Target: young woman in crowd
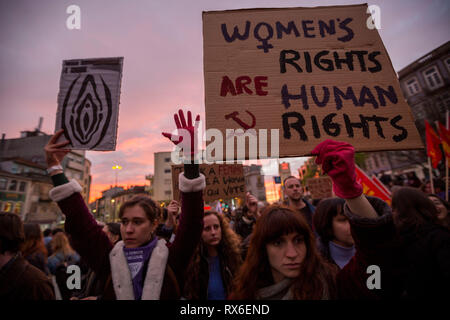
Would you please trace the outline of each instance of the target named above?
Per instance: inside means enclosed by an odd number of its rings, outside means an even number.
[[[80,257],[76,251],[70,246],[69,240],[64,232],[58,232],[53,238],[51,242],[52,251],[52,255],[48,259],[48,267],[51,274],[55,274],[58,266],[65,264],[76,264],[80,261]]]
[[[448,294],[448,288],[450,284],[450,231],[439,224],[438,209],[429,198],[416,188],[404,187],[394,191],[392,198],[392,208],[394,220],[398,234],[398,247],[395,251],[392,264],[396,267],[396,271],[391,282],[392,286],[397,285],[398,294],[403,298],[410,299],[441,299]]]
[[[48,253],[44,243],[43,234],[38,224],[32,223],[25,223],[24,226],[25,240],[21,247],[21,251],[22,255],[28,262],[36,267],[42,271],[47,275],[51,274],[50,273],[47,264]]]
[[[166,241],[155,236],[154,232],[157,226],[160,208],[147,196],[137,196],[122,204],[119,214],[121,221],[121,230],[122,240],[113,245],[110,240],[93,218],[80,194],[81,188],[74,180],[68,182],[61,169],[51,167],[58,166],[69,150],[64,148],[69,142],[57,143],[58,138],[64,133],[61,129],[50,140],[45,148],[48,166],[51,172],[52,179],[56,187],[50,191],[50,197],[57,202],[66,217],[65,229],[71,236],[75,248],[99,277],[104,277],[105,286],[102,299],[146,300],[163,299],[179,299],[184,286],[185,268],[201,238],[203,219],[203,200],[202,191],[205,186],[205,177],[200,175],[198,165],[193,163],[196,149],[193,148],[199,121],[198,116],[194,125],[189,111],[187,122],[181,109],[174,117],[178,130],[183,129],[189,133],[190,137],[183,136],[184,139],[168,134],[163,134],[176,144],[181,146],[187,159],[184,171],[179,177],[179,181],[182,203],[181,216],[175,240],[171,245],[167,246]]]
[[[321,256],[316,246],[314,237],[306,220],[288,208],[275,205],[267,207],[257,222],[251,238],[247,257],[239,271],[234,283],[235,287],[230,297],[232,299],[323,299],[346,298],[375,298],[382,294],[383,290],[370,291],[366,283],[368,276],[366,272],[368,266],[377,265],[383,268],[386,264],[383,247],[385,240],[394,238],[395,231],[389,206],[378,198],[366,198],[362,193],[362,187],[356,180],[354,161],[354,148],[346,143],[327,140],[316,147],[312,153],[318,156],[315,163],[321,164],[324,171],[333,179],[334,193],[345,200],[344,213],[348,218],[355,237],[354,240],[358,249],[354,258],[336,275],[336,269]]]
[[[438,223],[450,230],[450,215],[449,213],[450,207],[449,203],[438,196],[439,195],[433,194],[427,194],[428,198],[432,201],[435,206],[437,210],[437,215]]]
[[[224,215],[218,213],[213,211],[207,211],[203,219],[203,226],[202,239],[195,253],[187,270],[187,277],[184,297],[188,299],[203,300],[225,300],[230,291],[233,277],[241,264],[240,240],[238,235],[231,229]]]
[[[355,253],[354,241],[351,233],[349,220],[344,214],[344,210],[345,200],[340,198],[331,198],[327,199],[322,199],[318,204],[313,219],[314,230],[318,235],[317,243],[319,251],[326,260],[336,265],[341,269],[348,263]]]

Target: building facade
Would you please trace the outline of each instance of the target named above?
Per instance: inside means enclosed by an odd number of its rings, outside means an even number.
[[[21,131],[21,138],[5,139],[4,134],[0,142],[0,161],[15,159],[19,159],[36,164],[44,169],[45,175],[46,163],[44,148],[51,136],[44,133],[38,130],[33,131]],[[76,179],[82,187],[82,196],[88,204],[92,179],[90,174],[91,162],[85,157],[86,151],[82,150],[71,150],[66,156],[61,164],[68,179]],[[32,171],[33,166],[28,163],[27,166]]]
[[[411,108],[411,111],[420,136],[425,148],[425,119],[436,129],[435,122],[438,121],[445,125],[446,121],[446,113],[450,108],[450,41],[449,41],[410,64],[398,72],[399,80],[403,94]],[[424,179],[428,177],[428,171],[427,156],[424,148],[423,150],[400,151],[377,152],[367,153],[366,165],[367,173],[372,174],[377,174],[383,171],[389,174],[396,174],[414,171],[420,179]]]
[[[156,201],[167,201],[172,199],[172,169],[171,152],[154,152],[154,164],[153,187],[152,189],[153,193],[153,199]]]
[[[251,166],[243,166],[246,185],[246,190],[256,197],[260,201],[266,201],[266,190],[264,181],[264,177],[261,173],[262,165],[256,165],[252,164]]]

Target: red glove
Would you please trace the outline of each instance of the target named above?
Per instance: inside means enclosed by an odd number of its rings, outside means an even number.
[[[187,116],[187,123],[182,110],[180,108],[178,114],[174,114],[174,118],[177,129],[177,134],[162,132],[162,135],[166,137],[172,141],[176,145],[180,144],[180,146],[183,150],[184,156],[190,158],[194,157],[198,150],[197,144],[198,130],[199,125],[200,121],[200,117],[198,114],[193,125],[192,120],[192,116],[190,111],[188,111]]]
[[[322,165],[322,169],[332,178],[334,191],[337,196],[341,198],[348,199],[359,197],[363,193],[363,189],[356,179],[356,175],[354,159],[354,147],[347,143],[330,140],[326,140],[315,147],[311,154],[313,155],[317,155],[315,162]]]

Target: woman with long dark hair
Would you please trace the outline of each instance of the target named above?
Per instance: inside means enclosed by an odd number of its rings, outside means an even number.
[[[38,224],[34,223],[25,223],[24,226],[25,240],[21,246],[21,252],[23,257],[31,264],[38,268],[42,271],[47,275],[50,273],[47,264],[48,253],[44,243],[43,234]]]
[[[311,153],[317,155],[316,163],[322,164],[322,168],[332,179],[335,194],[345,200],[344,213],[349,219],[357,250],[354,258],[341,270],[337,273],[336,268],[322,258],[316,247],[314,236],[306,220],[293,212],[291,209],[274,205],[267,207],[256,223],[251,239],[246,259],[235,280],[235,287],[230,297],[232,299],[297,299],[378,298],[383,294],[383,290],[370,290],[367,284],[369,276],[366,271],[370,265],[376,265],[383,269],[388,263],[384,254],[385,243],[395,238],[395,231],[389,206],[378,198],[365,198],[362,187],[357,181],[354,162],[354,148],[346,143],[327,140],[315,148]]]
[[[202,239],[192,258],[186,274],[186,284],[184,297],[188,299],[213,300],[225,300],[230,291],[233,277],[241,264],[240,239],[238,235],[230,228],[226,218],[222,215],[214,211],[209,211],[204,213]]]

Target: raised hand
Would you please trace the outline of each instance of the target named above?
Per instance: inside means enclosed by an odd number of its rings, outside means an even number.
[[[363,191],[362,186],[356,181],[356,175],[354,157],[354,147],[347,143],[330,140],[326,140],[315,147],[310,154],[317,155],[315,162],[318,164],[322,165],[322,169],[332,178],[334,191],[337,196],[346,199],[350,199],[355,198],[361,195]]]
[[[248,212],[252,214],[256,217],[257,215],[258,206],[258,202],[257,198],[253,196],[250,192],[247,192],[246,195],[246,204],[249,210]]]
[[[61,161],[62,161],[66,154],[70,152],[70,149],[62,148],[68,145],[71,141],[65,141],[60,143],[56,143],[65,130],[61,129],[55,133],[44,148],[48,168],[56,165],[60,165]]]
[[[177,129],[177,134],[162,132],[162,135],[169,139],[176,145],[178,145],[182,148],[185,158],[191,159],[195,157],[195,156],[198,151],[197,141],[198,133],[198,129],[200,122],[200,117],[198,114],[193,124],[192,119],[192,115],[190,111],[187,112],[187,122],[182,110],[180,109],[177,114],[174,114],[174,118]]]

